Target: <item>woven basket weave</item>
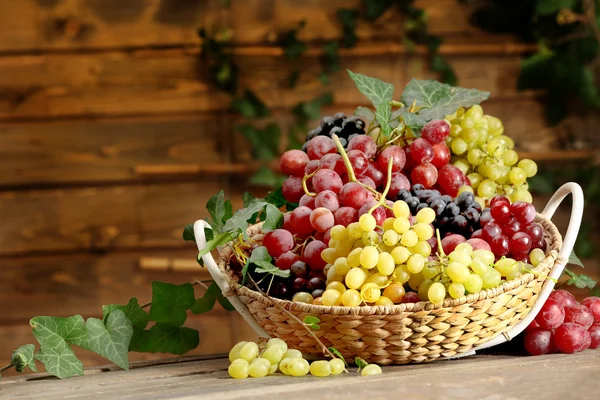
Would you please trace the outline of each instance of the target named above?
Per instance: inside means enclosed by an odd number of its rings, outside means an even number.
[[[395,364],[420,363],[457,356],[485,343],[508,331],[527,316],[558,257],[562,239],[555,225],[539,213],[535,220],[543,226],[545,238],[548,244],[547,257],[535,268],[534,273],[527,273],[498,287],[456,299],[447,299],[441,304],[435,305],[430,302],[411,303],[387,306],[371,306],[351,307],[312,305],[276,299],[271,299],[234,281],[229,272],[228,261],[232,253],[231,247],[226,246],[221,251],[217,266],[230,282],[230,286],[258,323],[272,337],[281,338],[291,347],[309,355],[322,356],[321,348],[299,323],[288,316],[271,302],[275,301],[302,321],[307,314],[320,318],[320,330],[313,331],[325,345],[335,347],[345,357],[360,357],[367,361],[382,365]],[[248,229],[249,236],[260,234],[260,224]]]

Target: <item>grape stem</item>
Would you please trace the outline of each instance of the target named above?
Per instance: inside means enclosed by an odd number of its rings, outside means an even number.
[[[369,186],[364,184],[357,179],[349,159],[347,154],[344,149],[337,135],[333,134],[332,138],[339,152],[343,159],[346,169],[347,169],[349,182],[359,183],[358,184],[372,193],[377,196],[381,196],[381,194]]]
[[[254,286],[258,292],[269,299],[278,309],[298,323],[302,326],[321,348],[323,354],[328,356],[333,359],[337,358],[322,342],[314,333],[312,329],[305,323],[287,310],[277,302],[270,296],[262,291],[250,275],[247,277]],[[348,373],[347,369],[345,367],[343,372]]]
[[[319,167],[317,170],[308,175],[305,175],[302,180],[302,186],[304,191],[306,195],[313,197],[317,197],[317,193],[313,193],[308,191],[307,185],[306,183],[308,179],[312,178],[320,169]]]
[[[373,206],[368,212],[368,214],[372,214],[377,208],[385,204],[386,206],[386,197],[391,185],[392,172],[393,162],[393,157],[391,157],[388,163],[387,172],[387,179],[385,188],[379,200],[376,205]]]
[[[0,373],[1,373],[13,367],[14,366],[13,363],[11,363],[5,366],[0,368]]]

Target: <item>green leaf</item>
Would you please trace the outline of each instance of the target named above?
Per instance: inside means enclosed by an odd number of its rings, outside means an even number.
[[[369,122],[373,121],[375,119],[375,115],[372,110],[368,108],[363,106],[358,106],[360,107],[357,107],[354,113],[354,115],[358,116]]]
[[[274,191],[270,191],[265,198],[264,201],[269,203],[273,205],[278,208],[285,206],[287,211],[291,211],[298,207],[299,203],[291,203],[287,201],[283,195],[281,186]]]
[[[290,270],[282,270],[277,267],[270,262],[264,261],[254,261],[254,264],[258,266],[255,270],[256,273],[264,273],[285,278],[290,276]]]
[[[254,155],[259,159],[265,161],[270,161],[277,155],[279,142],[281,134],[279,127],[273,123],[262,129],[261,129],[249,124],[237,125],[237,129],[251,144]]]
[[[226,223],[223,230],[227,232],[240,233],[244,235],[244,239],[248,237],[246,232],[249,223],[253,223],[257,222],[253,219],[257,213],[261,212],[266,207],[270,204],[262,200],[258,202],[258,200],[251,203],[246,207],[242,209],[237,210],[234,214]]]
[[[193,228],[194,223],[190,223],[192,224],[188,224],[184,229],[183,234],[183,240],[186,241],[190,241],[195,242],[195,236]]]
[[[343,34],[340,42],[342,46],[347,48],[352,47],[356,44],[358,38],[355,31],[356,25],[356,21],[358,17],[358,11],[353,9],[338,9],[337,16],[342,25]]]
[[[225,204],[225,195],[223,190],[222,190],[210,198],[206,204],[206,208],[213,220],[210,223],[213,228],[217,230],[221,230],[226,220],[232,216],[231,207],[231,202],[228,207]]]
[[[64,340],[52,346],[42,346],[35,356],[37,360],[44,364],[47,373],[56,376],[61,379],[65,379],[74,376],[83,375],[84,371],[82,362],[78,359],[69,345]]]
[[[356,357],[355,359],[355,363],[359,370],[362,369],[368,365],[369,365],[366,361],[359,357]]]
[[[272,257],[268,253],[267,249],[263,246],[259,246],[252,250],[252,252],[247,262],[242,269],[241,274],[242,272],[242,284],[244,284],[247,276],[247,271],[250,265],[253,264],[257,265],[256,262],[265,262],[269,263],[272,261]]]
[[[251,203],[255,201],[257,199],[249,192],[244,192],[244,193],[242,197],[243,201],[243,205],[244,207],[248,207]]]
[[[250,178],[250,183],[257,186],[271,187],[275,187],[280,186],[285,178],[282,174],[278,174],[268,167],[263,166]]]
[[[69,318],[44,316],[35,317],[30,320],[30,325],[33,329],[33,334],[40,344],[42,348],[49,348],[58,347],[63,348],[62,343],[66,345],[72,344],[86,347],[88,334],[84,319],[79,315],[68,317]]]
[[[457,87],[453,87],[436,81],[412,79],[407,85],[402,95],[402,100],[405,105],[412,105],[414,101],[417,107],[421,107],[418,114],[427,120],[438,119],[442,119],[447,115],[452,114],[459,107],[469,107],[473,105],[478,104],[490,97],[490,93],[477,90],[478,89],[468,89]]]
[[[402,119],[404,121],[405,125],[409,127],[415,135],[420,136],[420,133],[427,121],[424,118],[417,114],[409,112],[406,108],[399,109],[399,115]]]
[[[581,81],[579,85],[579,94],[588,106],[593,107],[600,107],[600,93],[598,87],[600,86],[596,84],[595,79],[594,73],[591,68],[587,67],[581,68]]]
[[[300,31],[305,27],[306,21],[302,19],[295,28],[287,31],[282,32],[280,35],[279,44],[283,49],[285,58],[292,60],[299,58],[308,48],[304,43],[298,40],[297,36]]]
[[[220,233],[215,236],[212,240],[207,241],[206,246],[199,253],[197,258],[200,262],[201,257],[220,246],[223,246],[234,238],[232,234],[228,232],[223,232],[225,233]]]
[[[308,327],[311,329],[316,330],[320,330],[320,326],[317,324],[307,324],[307,328]]]
[[[167,353],[181,355],[186,353],[196,348],[199,343],[199,332],[193,329],[184,327],[178,327],[167,324],[156,323],[151,329],[143,331],[143,334],[132,350],[132,351],[153,353]]]
[[[375,113],[376,119],[380,125],[381,132],[384,138],[389,138],[392,131],[392,127],[390,126],[389,121],[391,118],[391,105],[388,103],[381,103],[377,108]]]
[[[221,292],[221,290],[215,282],[212,282],[208,288],[203,296],[196,299],[194,304],[191,308],[191,310],[194,314],[198,314],[207,312],[212,310],[216,302],[217,298]]]
[[[282,226],[284,217],[282,212],[278,208],[271,204],[267,204],[265,208],[265,212],[266,216],[262,226],[262,231],[266,233],[272,231],[281,227]]]
[[[188,283],[180,285],[176,285],[164,282],[152,281],[152,303],[150,311],[150,319],[154,322],[171,324],[177,326],[182,326],[186,319],[186,311],[192,307],[195,302],[194,291],[192,285]]]
[[[576,265],[581,267],[585,267],[584,266],[582,262],[577,256],[574,251],[572,251],[568,259],[568,264],[571,264]]]
[[[343,361],[346,367],[348,367],[348,364],[343,356],[336,348],[332,347],[328,347],[328,350],[332,353],[337,357]]]
[[[128,370],[129,368],[128,354],[130,341],[133,334],[133,327],[131,322],[123,311],[115,309],[108,314],[106,326],[102,320],[95,318],[89,318],[86,323],[88,331],[88,342],[87,349],[95,352],[114,363],[123,369]]]
[[[217,300],[220,304],[225,310],[230,312],[235,311],[235,308],[228,299],[221,294],[218,298],[217,296]]]
[[[374,21],[384,14],[393,4],[395,0],[370,0],[363,2],[365,8],[364,12],[364,16],[366,20]]]
[[[240,113],[247,118],[264,117],[268,116],[270,112],[267,106],[251,91],[245,90],[243,94],[232,101],[232,108]]]
[[[308,315],[309,316],[305,316],[303,320],[304,323],[309,324],[319,323],[320,321],[321,320],[317,317]]]
[[[348,73],[355,83],[359,91],[364,95],[372,102],[373,106],[377,108],[380,104],[385,103],[391,108],[389,104],[393,97],[394,85],[382,81],[376,78],[369,77],[362,74],[352,72],[348,69]]]
[[[107,321],[107,318],[111,312],[117,309],[123,311],[128,319],[131,321],[132,326],[136,329],[145,329],[149,322],[149,317],[148,313],[141,308],[138,302],[138,298],[132,297],[129,301],[127,305],[116,305],[118,304],[105,305],[102,307],[103,315],[103,320],[106,325]]]
[[[319,118],[321,114],[321,107],[332,104],[333,100],[333,94],[330,92],[326,92],[320,96],[310,101],[306,102],[300,102],[293,108],[293,112],[301,123],[305,123],[311,120],[314,120]]]
[[[15,368],[17,372],[23,372],[26,367],[35,372],[37,371],[34,359],[35,345],[31,344],[21,346],[12,353],[11,362]]]
[[[557,13],[561,10],[565,8],[573,8],[577,2],[574,0],[538,0],[536,7],[536,13],[539,15],[551,15]]]
[[[586,288],[593,289],[597,284],[595,280],[588,276],[584,274],[580,274],[578,275],[567,269],[565,269],[565,273],[571,277],[566,283],[569,285],[574,285],[578,288],[582,289]]]

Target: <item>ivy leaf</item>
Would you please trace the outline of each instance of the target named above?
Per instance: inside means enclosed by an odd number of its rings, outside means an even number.
[[[86,323],[88,331],[88,349],[97,353],[116,364],[123,369],[128,370],[129,368],[128,354],[129,346],[133,333],[133,328],[132,324],[123,311],[116,309],[109,313],[106,323],[106,326],[102,320],[95,318],[89,318]]]
[[[366,120],[366,122],[370,122],[374,120],[375,119],[375,115],[372,110],[368,108],[363,106],[358,106],[354,112],[354,115],[358,116]]]
[[[355,31],[356,25],[356,21],[358,17],[358,11],[353,9],[338,9],[337,16],[342,25],[343,35],[340,41],[342,46],[347,48],[352,47],[356,44],[358,38]]]
[[[143,335],[131,350],[139,352],[158,353],[167,353],[181,355],[186,353],[196,348],[199,343],[199,331],[185,327],[178,327],[167,324],[158,323],[150,329],[143,331]]]
[[[284,32],[280,35],[279,44],[283,49],[285,58],[292,60],[299,58],[308,48],[304,43],[298,40],[297,36],[300,31],[305,27],[307,21],[303,20],[298,23],[298,26],[293,29]]]
[[[194,291],[192,285],[188,283],[180,285],[176,285],[164,282],[152,281],[152,303],[149,315],[151,320],[160,323],[166,323],[178,326],[182,326],[186,319],[186,311],[192,307],[195,302]]]
[[[362,369],[368,365],[369,365],[366,361],[359,357],[356,357],[355,359],[355,363],[359,370]]]
[[[251,90],[245,90],[243,94],[232,101],[232,108],[240,113],[246,118],[267,117],[270,113],[269,109]]]
[[[193,223],[189,224],[184,228],[183,234],[182,236],[184,241],[190,241],[195,242],[195,236],[193,228]]]
[[[537,3],[536,8],[536,13],[539,15],[551,15],[557,13],[561,10],[565,8],[572,8],[576,5],[576,0],[542,0],[535,2]]]
[[[228,232],[218,233],[213,239],[207,241],[206,245],[198,254],[197,260],[200,262],[203,256],[213,250],[218,248],[219,246],[223,246],[234,238],[232,234]]]
[[[399,115],[403,120],[406,126],[408,126],[416,136],[420,136],[420,133],[427,121],[424,118],[417,114],[409,112],[406,108],[399,109]]]
[[[62,342],[66,345],[74,344],[82,347],[86,347],[88,334],[84,319],[79,315],[68,317],[69,318],[44,316],[35,317],[30,320],[30,325],[33,329],[33,334],[40,344],[41,348],[49,348],[58,347]]]
[[[116,304],[106,305],[102,306],[103,316],[103,320],[105,324],[108,322],[107,318],[112,311],[117,310],[121,310],[130,321],[134,329],[145,329],[149,322],[149,317],[148,313],[141,308],[138,302],[138,298],[132,297],[129,301],[127,305],[120,305]]]
[[[270,124],[263,129],[261,129],[249,124],[244,124],[237,126],[237,130],[250,142],[253,151],[256,157],[264,161],[269,161],[273,159],[278,152],[279,141],[281,134],[280,128],[275,124]]]
[[[191,308],[191,310],[194,314],[198,314],[208,312],[212,310],[219,294],[222,292],[215,282],[212,282],[208,288],[203,296],[196,299],[194,304]]]
[[[34,359],[35,345],[31,344],[21,346],[12,353],[11,362],[14,366],[17,372],[23,372],[26,367],[35,372],[37,371]]]
[[[363,2],[365,9],[365,14],[364,16],[367,20],[374,21],[376,20],[388,10],[393,4],[395,0],[372,0],[368,1]]]
[[[574,251],[572,251],[568,259],[568,264],[571,264],[576,265],[581,267],[585,267],[584,266],[582,262],[577,256]]]
[[[569,285],[574,285],[578,288],[582,289],[586,288],[593,289],[596,285],[596,281],[587,275],[581,274],[578,275],[568,269],[564,269],[565,273],[571,278],[566,282]]]
[[[56,376],[61,379],[65,379],[74,376],[83,375],[84,371],[82,362],[78,359],[69,345],[64,341],[57,342],[55,346],[42,346],[35,356],[37,360],[44,364],[47,373]]]
[[[376,78],[369,77],[359,73],[353,73],[352,71],[348,70],[349,75],[353,80],[359,91],[369,99],[376,108],[382,103],[388,104],[391,107],[388,102],[392,101],[394,89],[394,85],[382,81]]]
[[[337,349],[333,347],[329,347],[328,350],[343,361],[346,367],[348,367],[348,364],[343,356]]]

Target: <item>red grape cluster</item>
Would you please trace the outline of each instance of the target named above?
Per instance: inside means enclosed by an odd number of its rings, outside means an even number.
[[[490,202],[490,208],[483,210],[480,219],[482,229],[474,232],[471,238],[481,238],[488,242],[495,257],[509,256],[518,261],[528,262],[528,255],[531,250],[538,248],[544,250],[546,249],[546,243],[543,237],[543,230],[540,224],[534,222],[536,215],[535,207],[529,203],[519,201],[512,203],[504,196],[495,196]]]
[[[530,355],[539,355],[560,352],[569,354],[582,351],[590,348],[594,349],[600,347],[600,297],[589,297],[578,303],[572,294],[563,290],[555,290],[549,297],[532,323],[526,328],[524,336],[524,347]]]

